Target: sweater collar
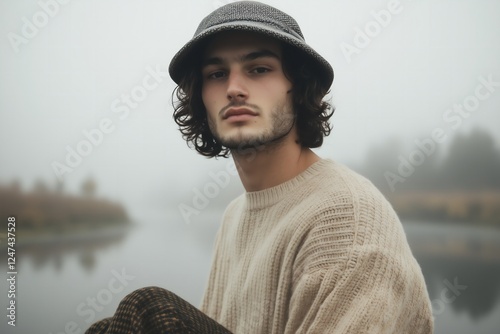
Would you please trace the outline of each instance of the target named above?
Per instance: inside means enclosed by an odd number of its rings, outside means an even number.
[[[243,195],[245,195],[247,209],[253,210],[254,209],[259,209],[272,206],[284,198],[288,194],[292,192],[299,187],[310,178],[320,173],[325,167],[334,162],[328,159],[320,159],[295,177],[276,186],[259,191],[247,192]]]

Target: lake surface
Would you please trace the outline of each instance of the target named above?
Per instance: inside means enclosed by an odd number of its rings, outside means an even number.
[[[92,322],[113,314],[120,300],[128,293],[138,288],[153,285],[169,289],[195,305],[199,305],[210,266],[211,248],[221,213],[204,214],[205,223],[195,222],[186,226],[177,212],[148,212],[133,215],[143,218],[127,234],[100,240],[96,236],[89,245],[77,240],[61,245],[49,241],[42,246],[18,247],[17,315],[15,328],[8,325],[4,314],[0,327],[0,333],[51,333],[84,332]],[[500,334],[500,262],[495,254],[496,246],[500,245],[500,230],[411,222],[406,222],[404,226],[411,246],[423,270],[434,309],[436,334]],[[6,269],[3,257],[0,269],[2,273],[0,306],[6,314]]]

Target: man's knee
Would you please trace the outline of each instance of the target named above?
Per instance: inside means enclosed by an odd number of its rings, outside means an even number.
[[[171,298],[172,295],[175,296],[175,294],[168,290],[155,286],[147,286],[149,287],[144,287],[133,291],[124,297],[120,304],[141,304],[145,302],[150,302],[153,300],[164,298]]]

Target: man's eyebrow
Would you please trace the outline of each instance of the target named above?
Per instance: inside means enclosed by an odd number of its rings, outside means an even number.
[[[240,62],[245,62],[261,58],[269,57],[274,58],[281,60],[281,58],[275,53],[269,50],[265,49],[261,50],[257,50],[241,56],[239,59]],[[214,56],[215,57],[210,57],[203,60],[202,63],[202,67],[204,67],[210,65],[220,65],[224,63],[224,59],[220,57]]]
[[[258,59],[258,58],[269,57],[275,58],[279,60],[281,59],[277,54],[269,50],[265,49],[264,50],[260,50],[252,52],[249,53],[241,57],[241,59],[240,59],[242,62],[247,61]]]

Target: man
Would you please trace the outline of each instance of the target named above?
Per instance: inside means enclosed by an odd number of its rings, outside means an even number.
[[[256,2],[243,1],[229,4],[216,10],[201,22],[193,38],[173,58],[169,69],[171,77],[177,84],[174,117],[185,139],[201,154],[211,157],[232,155],[246,192],[232,201],[226,210],[216,241],[211,272],[199,314],[183,303],[172,303],[183,313],[194,312],[196,319],[203,319],[216,329],[203,331],[190,328],[188,332],[282,333],[432,333],[433,327],[431,308],[422,273],[409,248],[402,226],[392,208],[370,182],[341,165],[319,157],[310,149],[320,146],[331,128],[328,122],[333,113],[330,105],[322,100],[333,82],[333,70],[327,61],[306,44],[299,27],[293,18],[275,8]]]
[[[173,114],[185,138],[200,153],[207,156],[232,156],[246,192],[228,206],[217,238],[211,273],[201,310],[235,333],[431,333],[433,324],[430,304],[421,271],[410,251],[401,224],[389,204],[368,181],[333,161],[321,159],[310,149],[322,145],[323,136],[329,133],[329,106],[321,100],[327,92],[333,79],[333,72],[328,62],[307,45],[295,20],[279,10],[257,2],[236,2],[218,9],[203,20],[193,38],[173,57],[169,73],[178,85],[177,94],[179,101]]]

